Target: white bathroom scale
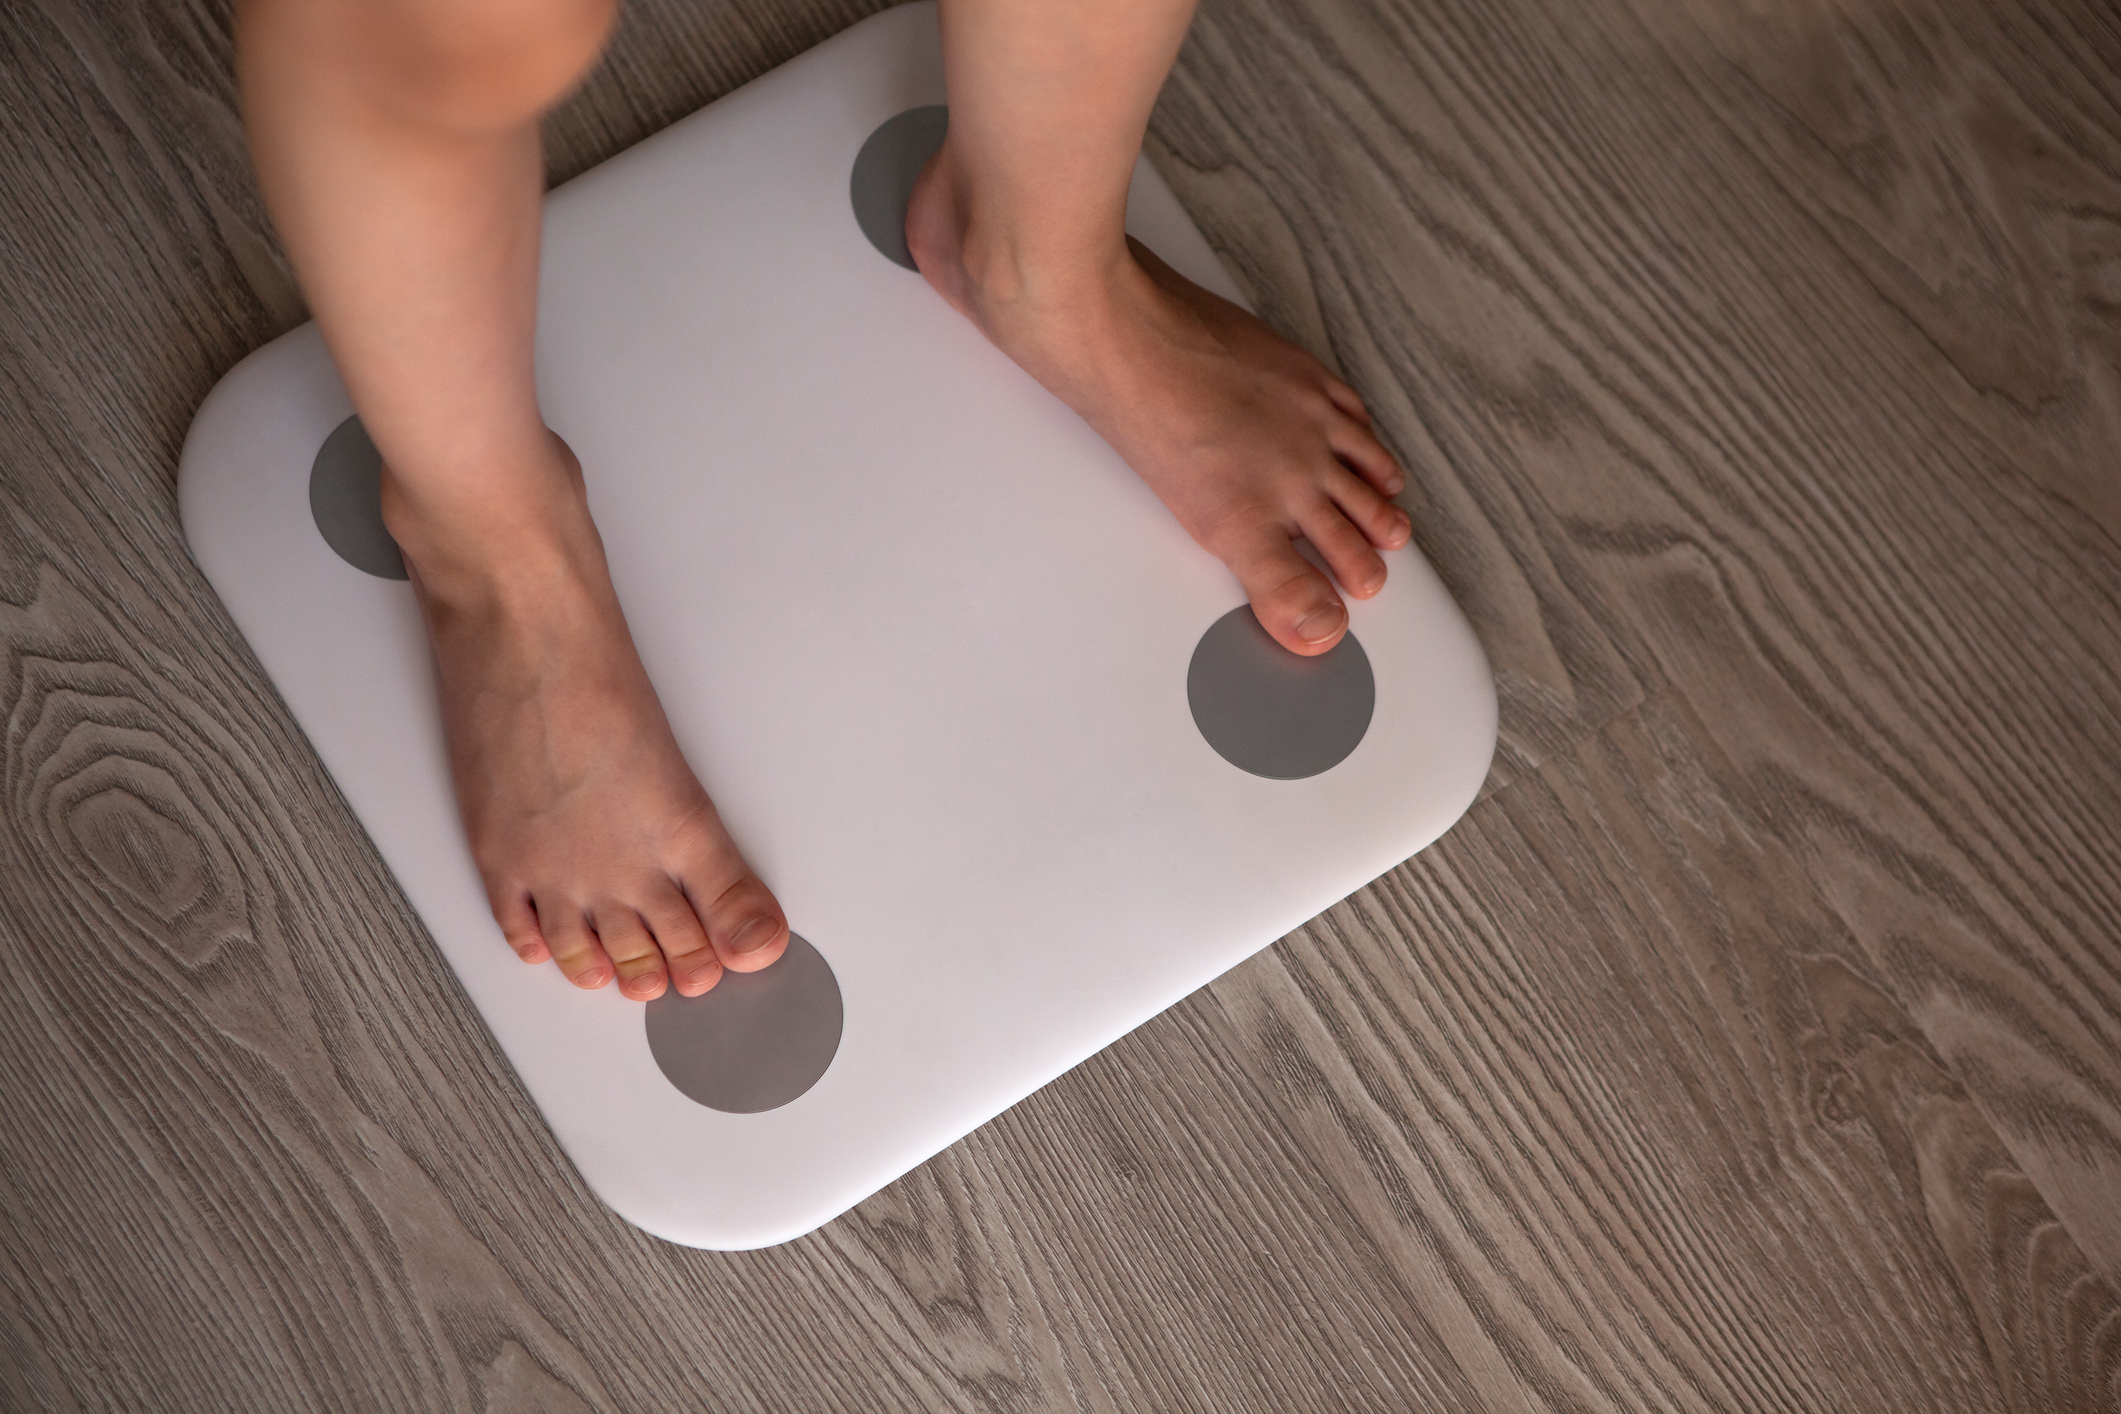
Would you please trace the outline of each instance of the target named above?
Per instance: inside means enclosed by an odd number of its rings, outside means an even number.
[[[774,967],[644,1005],[517,960],[494,923],[453,802],[423,623],[376,509],[376,460],[313,324],[246,358],[206,399],[182,452],[179,503],[192,551],[585,1180],[622,1217],[676,1243],[728,1250],[780,1243],[810,1231],[1435,840],[1473,801],[1494,751],[1497,700],[1481,648],[1434,573],[1413,549],[1388,553],[1389,583],[1372,601],[1350,601],[1351,635],[1327,656],[1303,660],[1268,641],[1234,582],[1085,423],[996,350],[909,267],[900,230],[909,180],[942,135],[945,93],[934,7],[883,12],[552,192],[547,202],[537,352],[542,409],[580,458],[624,610],[683,750],[800,939]],[[1235,301],[1242,296],[1154,169],[1141,162],[1131,187],[1128,228],[1180,272]]]

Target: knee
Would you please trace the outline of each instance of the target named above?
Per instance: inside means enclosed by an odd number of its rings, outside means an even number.
[[[387,16],[390,33],[381,42],[394,52],[399,70],[399,101],[419,106],[423,116],[447,125],[474,128],[509,126],[531,119],[567,93],[594,64],[616,17],[618,0],[401,0],[373,7],[371,24]]]
[[[519,125],[564,96],[594,64],[616,19],[619,0],[251,0],[247,28],[274,31],[283,41],[308,49],[319,62],[348,77],[370,99],[418,122],[464,131],[486,131]]]

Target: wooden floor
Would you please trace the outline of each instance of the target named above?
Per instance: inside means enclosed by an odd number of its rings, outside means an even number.
[[[1409,465],[1419,541],[1475,621],[1501,679],[1504,747],[1483,800],[1435,847],[811,1237],[751,1255],[684,1251],[628,1228],[586,1193],[183,549],[173,495],[178,446],[198,401],[234,360],[304,317],[246,169],[222,0],[50,0],[0,16],[0,1370],[0,1408],[75,1410],[2116,1410],[2121,1393],[2121,8],[2096,0],[1210,0],[1154,120],[1152,155],[1267,314],[1361,387]],[[863,0],[643,0],[602,72],[552,123],[554,175],[571,175],[844,27]]]

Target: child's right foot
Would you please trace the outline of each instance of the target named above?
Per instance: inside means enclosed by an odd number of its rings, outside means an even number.
[[[676,744],[626,628],[572,454],[554,437],[544,464],[508,477],[508,497],[469,491],[450,507],[420,506],[386,473],[385,518],[404,551],[430,634],[457,798],[495,916],[509,942],[527,963],[553,958],[575,985],[596,989],[616,978],[625,996],[649,1001],[669,985],[695,996],[716,984],[724,967],[753,972],[784,952],[789,930],[777,901],[748,868]]]

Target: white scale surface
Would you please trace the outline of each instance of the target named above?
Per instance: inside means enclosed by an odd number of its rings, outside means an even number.
[[[321,443],[353,410],[313,324],[243,361],[202,406],[183,453],[179,499],[193,551],[583,1176],[620,1215],[673,1242],[730,1250],[780,1243],[811,1230],[1436,839],[1473,800],[1494,750],[1496,698],[1481,648],[1430,568],[1412,549],[1387,554],[1388,587],[1349,611],[1375,676],[1375,715],[1355,751],[1330,771],[1293,782],[1248,775],[1209,748],[1188,709],[1187,665],[1204,632],[1244,596],[1098,436],[859,231],[849,203],[849,171],[866,137],[896,113],[945,100],[934,9],[909,5],[876,16],[553,192],[547,206],[537,357],[544,412],[581,458],[621,599],[679,740],[748,858],[838,976],[845,1026],[833,1063],[800,1099],[760,1114],[725,1114],[687,1099],[651,1059],[640,1004],[516,960],[494,925],[453,804],[425,637],[410,586],[357,571],[328,548],[312,520],[306,483]],[[1242,296],[1146,160],[1131,187],[1128,228],[1188,277],[1235,300]]]

